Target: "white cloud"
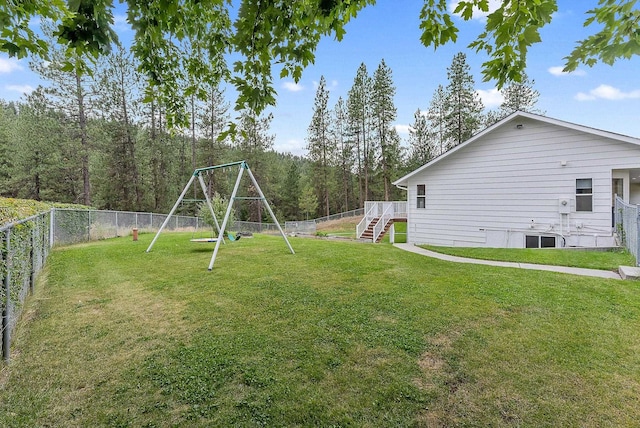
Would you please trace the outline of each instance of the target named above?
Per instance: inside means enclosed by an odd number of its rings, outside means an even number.
[[[475,9],[473,14],[472,19],[479,20],[484,20],[487,16],[489,14],[496,10],[501,4],[503,0],[489,0],[489,8],[488,12],[482,12],[476,9]],[[453,13],[459,3],[459,1],[454,0],[449,2],[448,7],[449,13]]]
[[[580,92],[575,97],[576,100],[581,101],[587,101],[599,99],[611,100],[640,99],[640,90],[635,90],[628,92],[624,92],[617,88],[603,84],[591,90],[587,93]]]
[[[302,156],[307,154],[307,150],[305,149],[305,145],[303,141],[296,139],[290,139],[284,142],[275,141],[274,145],[274,150],[281,153],[290,153],[297,156]]]
[[[20,70],[24,69],[23,68],[19,63],[18,61],[12,58],[0,58],[0,73],[10,73],[14,71]]]
[[[488,108],[491,108],[500,106],[504,100],[504,98],[498,89],[494,88],[489,90],[485,90],[479,89],[477,92],[481,99],[484,106]]]
[[[586,74],[585,70],[577,69],[571,72],[567,72],[563,71],[564,67],[562,66],[555,66],[548,68],[548,72],[553,75],[556,76],[566,76],[571,75],[578,76],[582,76],[586,75]]]
[[[403,135],[409,135],[410,133],[410,129],[411,129],[410,125],[400,124],[395,124],[394,127],[398,133],[398,134]]]
[[[291,92],[298,92],[303,90],[304,86],[298,83],[296,83],[292,81],[284,81],[282,85],[284,89],[285,89]]]
[[[579,101],[586,101],[595,100],[596,98],[595,96],[581,92],[577,94],[576,95],[574,98]]]
[[[8,85],[4,88],[10,91],[17,92],[25,94],[29,94],[34,91],[35,88],[29,85]]]

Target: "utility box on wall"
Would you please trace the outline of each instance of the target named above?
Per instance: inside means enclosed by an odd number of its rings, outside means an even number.
[[[560,197],[558,201],[558,205],[559,213],[562,214],[570,214],[571,210],[571,198],[567,197]]]

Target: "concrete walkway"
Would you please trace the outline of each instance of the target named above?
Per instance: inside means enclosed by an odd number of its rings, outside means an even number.
[[[581,268],[558,266],[523,263],[497,261],[474,259],[448,255],[435,252],[421,248],[412,244],[396,243],[394,246],[403,250],[422,255],[446,261],[461,263],[477,264],[504,267],[547,271],[610,279],[622,279],[618,273],[611,271]]]

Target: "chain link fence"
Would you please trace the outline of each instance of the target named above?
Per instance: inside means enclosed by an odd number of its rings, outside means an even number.
[[[355,217],[364,215],[364,209],[362,208],[318,218],[312,220],[298,221],[289,221],[285,222],[285,232],[290,233],[315,234],[317,229],[317,224],[320,223],[335,220],[346,218]]]
[[[129,235],[134,228],[142,232],[153,232],[158,230],[168,215],[162,214],[116,211],[60,209],[52,209],[53,227],[51,240],[53,245],[63,245]],[[164,229],[171,231],[191,231],[207,227],[199,217],[182,216],[174,215]]]
[[[166,214],[114,211],[65,209],[55,208],[48,212],[43,213],[15,222],[0,226],[0,281],[2,285],[0,304],[2,311],[2,349],[3,359],[8,363],[10,355],[11,336],[21,315],[22,307],[27,296],[34,289],[36,276],[44,265],[51,247],[129,235],[136,229],[141,232],[156,232],[167,218]],[[175,215],[164,228],[169,231],[197,232],[211,229],[201,218]],[[362,215],[362,209],[309,221],[285,223],[285,230],[303,233],[315,233],[316,223],[341,218]],[[277,225],[272,223],[263,223],[240,221],[235,221],[228,230],[235,232],[268,233],[279,233]]]
[[[335,214],[323,217],[320,217],[310,221],[317,223],[328,221],[364,215],[364,208],[360,208],[353,210],[349,211]]]
[[[2,311],[2,352],[3,360],[8,363],[10,358],[11,337],[19,320],[26,296],[34,290],[36,277],[44,265],[51,247],[55,245],[65,245],[126,235],[131,234],[134,228],[143,231],[157,231],[167,216],[162,214],[109,211],[62,209],[53,210],[0,226],[0,281],[2,288],[0,295],[0,307]],[[173,216],[166,229],[174,231],[194,231],[201,227],[206,227],[198,217]]]
[[[316,234],[316,220],[310,220],[308,221],[285,221],[285,231],[288,233]]]
[[[620,197],[616,196],[615,203],[615,227],[618,238],[621,242],[634,256],[636,260],[636,265],[638,265],[638,256],[640,252],[639,246],[640,242],[640,238],[638,234],[640,233],[640,221],[638,209],[638,206],[629,204],[623,201]]]
[[[0,226],[0,278],[2,285],[2,291],[0,299],[0,306],[2,310],[2,353],[4,361],[9,362],[11,338],[21,314],[23,303],[29,293],[34,291],[36,275],[43,267],[51,247],[50,236],[51,215],[47,212],[23,219],[19,221]]]

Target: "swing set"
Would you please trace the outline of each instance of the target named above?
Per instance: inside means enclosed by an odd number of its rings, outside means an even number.
[[[245,160],[241,161],[201,168],[196,169],[165,220],[156,234],[146,251],[150,252],[157,239],[184,198],[191,185],[197,179],[202,189],[205,196],[205,202],[213,218],[218,235],[210,238],[191,239],[192,242],[215,242],[215,247],[208,268],[210,272],[213,268],[220,244],[224,240],[224,234],[232,209],[233,205],[236,200],[259,200],[264,204],[268,212],[292,254],[296,254],[295,253],[284,232],[277,220],[269,204]],[[213,170],[233,167],[238,166],[238,173],[232,193],[227,206],[225,215],[221,227],[219,224],[215,214],[213,208],[202,174]],[[247,172],[253,185],[258,193],[259,197],[241,197],[237,195],[241,180],[245,171]],[[240,236],[234,237],[230,234],[227,235],[230,241],[238,240]]]

